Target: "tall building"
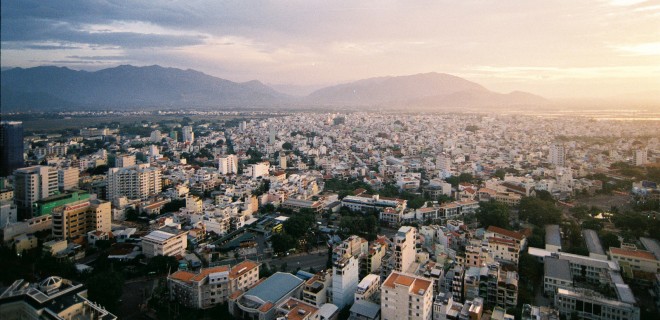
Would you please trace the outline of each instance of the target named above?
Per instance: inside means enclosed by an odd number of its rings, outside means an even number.
[[[287,167],[287,156],[285,155],[280,155],[279,160],[279,165],[281,169],[286,169]]]
[[[55,238],[64,239],[71,239],[86,235],[89,231],[94,231],[111,232],[111,219],[112,215],[110,202],[99,200],[84,200],[55,208],[52,212],[53,224],[52,233]]]
[[[34,166],[32,167],[22,168],[14,171],[14,194],[15,202],[18,208],[21,217],[31,217],[33,213],[33,205],[39,200],[48,197],[57,193],[58,187],[57,171],[55,168],[46,166]]]
[[[218,167],[219,173],[226,175],[229,174],[234,174],[238,173],[238,157],[235,155],[226,155],[226,156],[218,158]]]
[[[270,166],[268,162],[262,162],[260,163],[252,164],[247,167],[246,173],[253,179],[255,179],[259,177],[267,176],[269,173]]]
[[[24,155],[23,132],[23,127],[22,122],[14,121],[0,121],[0,176],[5,177],[11,175],[13,171],[24,166]]]
[[[408,226],[401,226],[394,238],[394,249],[395,261],[394,270],[400,272],[407,272],[410,267],[415,260],[416,252],[416,243],[417,232],[416,228]]]
[[[564,167],[565,165],[565,158],[566,150],[564,145],[560,143],[555,143],[550,146],[549,161],[552,164],[559,167]]]
[[[77,189],[79,182],[79,172],[78,168],[72,167],[68,168],[58,169],[58,187],[61,192],[67,191],[73,189]]]
[[[192,143],[194,142],[194,134],[193,130],[191,126],[186,126],[182,127],[182,134],[183,142],[187,142]]]
[[[396,272],[392,272],[383,283],[381,287],[381,320],[397,320],[401,319],[422,320],[429,320],[432,316],[433,290],[432,280],[412,275]]]
[[[633,154],[633,165],[638,166],[642,166],[648,163],[648,152],[646,148],[641,148],[643,149],[636,149]]]
[[[332,286],[332,303],[341,309],[350,304],[353,303],[354,297],[359,281],[359,267],[358,260],[351,256],[337,260],[333,265]]]
[[[451,170],[451,158],[448,154],[443,153],[437,157],[436,162],[436,168],[439,170],[446,172],[450,172]]]
[[[130,199],[145,199],[160,192],[162,188],[161,173],[160,169],[151,167],[147,164],[143,164],[120,168],[110,168],[107,174],[107,186],[108,200],[112,200],[116,197],[124,196]]]

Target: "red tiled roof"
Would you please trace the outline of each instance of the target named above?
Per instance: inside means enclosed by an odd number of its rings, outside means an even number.
[[[508,237],[518,240],[522,240],[525,236],[521,233],[509,230],[494,226],[489,226],[487,230],[488,232],[492,232]]]

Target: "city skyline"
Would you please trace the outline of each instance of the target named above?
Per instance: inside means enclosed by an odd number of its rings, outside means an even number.
[[[379,76],[394,76],[430,72],[448,73],[477,82],[497,92],[528,91],[551,99],[580,98],[618,99],[622,101],[660,101],[656,88],[660,86],[660,41],[660,5],[653,1],[579,1],[568,4],[556,2],[532,3],[509,1],[492,4],[473,2],[450,3],[446,2],[362,2],[358,4],[345,2],[237,3],[132,3],[130,8],[125,5],[103,2],[59,3],[2,2],[2,53],[1,64],[3,68],[54,65],[86,70],[96,70],[123,64],[164,66],[196,69],[215,76],[235,81],[260,80],[284,92],[308,92],[319,87]]]

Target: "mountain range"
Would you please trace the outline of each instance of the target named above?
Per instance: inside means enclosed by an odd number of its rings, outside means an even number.
[[[239,83],[211,76],[198,71],[155,66],[139,67],[124,65],[92,72],[72,70],[65,67],[53,67],[15,68],[2,71],[0,80],[2,112],[92,109],[132,109],[136,108],[201,107],[235,108],[246,107],[359,107],[436,109],[459,108],[479,108],[509,106],[537,106],[547,104],[547,99],[528,93],[516,92],[505,94],[493,92],[478,84],[455,76],[439,73],[429,73],[405,76],[371,78],[319,89],[304,97],[291,96],[280,92],[256,80]]]

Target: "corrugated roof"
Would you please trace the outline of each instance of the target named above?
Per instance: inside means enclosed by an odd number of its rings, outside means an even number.
[[[276,302],[286,295],[286,294],[302,284],[303,280],[289,273],[277,272],[246,292],[245,295],[255,296],[263,301],[267,301]]]

